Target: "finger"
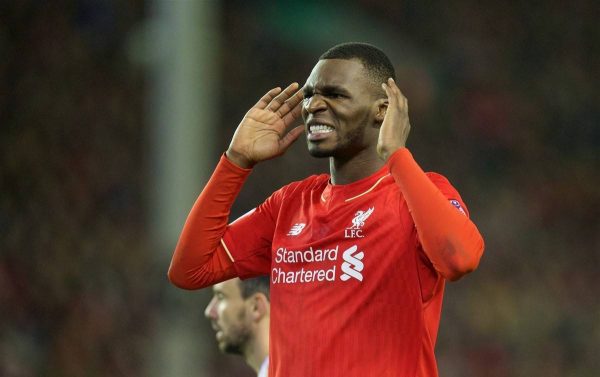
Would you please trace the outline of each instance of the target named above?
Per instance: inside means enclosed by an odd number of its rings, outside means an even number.
[[[390,96],[390,91],[389,87],[386,83],[382,83],[381,86],[382,88],[385,92],[388,97]]]
[[[394,93],[393,89],[390,85],[388,79],[388,83],[382,83],[382,87],[386,93],[390,105],[391,105],[396,102],[397,97],[396,93]]]
[[[289,99],[296,91],[298,87],[298,83],[294,83],[291,84],[284,90],[274,98],[271,101],[268,105],[266,109],[275,112],[285,103],[285,101]]]
[[[288,132],[285,136],[281,138],[280,143],[280,149],[282,153],[289,148],[290,145],[297,140],[300,135],[304,132],[304,125],[299,125]]]
[[[303,99],[303,93],[302,91],[298,89],[290,98],[286,100],[284,104],[277,110],[277,114],[282,118],[286,116],[290,111],[294,110]]]
[[[397,86],[395,82],[392,78],[388,78],[387,85],[389,87],[390,91],[394,96],[394,97],[398,97],[400,94],[399,88]]]
[[[392,78],[388,78],[388,82],[392,90],[398,99],[399,103],[402,107],[406,107],[407,105],[407,100],[406,98],[395,82]]]
[[[302,103],[297,103],[295,107],[293,108],[282,118],[285,125],[287,127],[297,119],[301,114],[302,109],[301,104]]]
[[[388,99],[391,106],[395,107],[401,110],[407,109],[407,100],[393,80],[393,79],[389,78],[387,84],[381,84],[383,85],[387,95],[388,95]]]
[[[275,96],[281,92],[281,88],[279,86],[268,91],[254,106],[255,108],[264,109],[265,109]]]

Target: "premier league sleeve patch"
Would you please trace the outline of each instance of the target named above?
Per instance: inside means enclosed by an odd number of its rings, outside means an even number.
[[[461,206],[460,202],[454,199],[450,199],[452,200],[449,200],[452,205],[459,210],[462,214],[466,215],[466,213],[462,206]]]

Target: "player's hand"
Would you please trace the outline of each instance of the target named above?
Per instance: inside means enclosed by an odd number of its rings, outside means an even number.
[[[279,88],[271,89],[247,112],[236,130],[226,154],[229,159],[237,165],[244,168],[250,168],[259,162],[276,157],[284,153],[287,149],[303,132],[304,126],[300,125],[288,131],[287,128],[301,115],[301,104],[303,95],[297,83],[292,83],[283,91]]]
[[[387,82],[382,84],[382,87],[385,91],[388,97],[388,105],[385,116],[380,129],[377,147],[377,152],[380,158],[385,161],[397,150],[406,146],[406,141],[410,131],[410,126],[408,112],[408,106],[406,97],[400,91],[393,79],[389,78]]]

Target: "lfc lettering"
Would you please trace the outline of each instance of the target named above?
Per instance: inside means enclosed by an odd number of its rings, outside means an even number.
[[[345,238],[364,238],[363,231],[362,229],[356,229],[346,228],[345,231],[345,235],[344,233]]]

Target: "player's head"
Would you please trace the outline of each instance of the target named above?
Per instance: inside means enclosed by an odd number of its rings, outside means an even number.
[[[216,333],[216,338],[221,351],[229,353],[244,355],[247,348],[257,335],[258,325],[261,321],[269,320],[269,277],[259,277],[242,281],[237,278],[219,283],[213,286],[213,296],[205,310],[205,316],[211,320],[212,326]]]
[[[303,91],[305,96],[302,108],[302,113],[307,129],[309,153],[316,157],[326,157],[349,158],[364,150],[375,148],[378,135],[378,131],[387,107],[386,95],[381,86],[390,77],[395,78],[394,68],[387,56],[377,47],[364,43],[345,43],[333,47],[323,54],[313,69],[304,86]]]
[[[384,52],[371,44],[355,42],[350,42],[337,45],[331,48],[320,56],[319,60],[339,59],[346,60],[350,60],[357,59],[363,66],[365,71],[364,73],[371,82],[376,95],[383,97],[385,93],[380,85],[388,80],[391,76],[395,81],[395,70],[390,60]]]

